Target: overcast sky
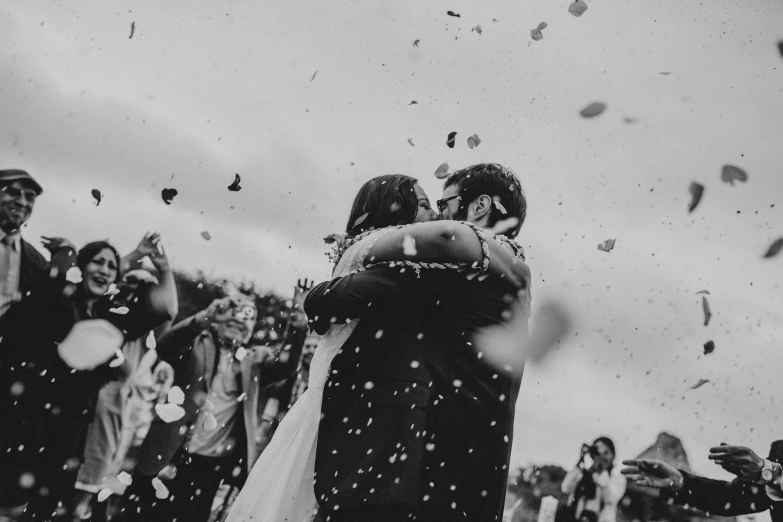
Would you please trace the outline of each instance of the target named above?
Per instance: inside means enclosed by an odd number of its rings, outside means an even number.
[[[604,433],[615,438],[620,458],[638,455],[664,430],[682,438],[696,471],[722,477],[706,458],[708,448],[721,442],[748,444],[766,456],[770,442],[783,437],[781,365],[783,257],[761,259],[770,242],[783,235],[783,61],[776,42],[783,37],[783,4],[778,0],[713,0],[709,2],[594,0],[580,19],[567,13],[568,1],[348,2],[275,1],[139,2],[5,0],[0,6],[0,166],[26,168],[46,187],[25,234],[32,241],[45,234],[68,236],[78,244],[107,236],[123,250],[131,249],[146,230],[160,230],[175,267],[249,279],[288,296],[298,276],[326,280],[330,271],[321,237],[344,228],[352,198],[363,181],[385,172],[416,175],[433,200],[441,193],[433,171],[446,160],[454,168],[485,161],[501,162],[517,171],[530,203],[521,237],[534,278],[534,303],[550,297],[563,299],[577,316],[575,335],[543,366],[527,370],[518,403],[514,463],[574,464],[581,443]],[[732,186],[720,181],[721,167],[729,162],[747,170],[750,181]],[[691,181],[707,186],[702,203],[691,215],[687,211]],[[582,119],[577,112],[594,100],[608,104],[606,112],[595,119]],[[714,317],[704,328],[699,291],[707,289]],[[163,187],[180,191],[169,207],[159,197]],[[543,40],[534,43],[529,30],[546,20]],[[243,177],[240,193],[226,190],[237,172]],[[611,254],[596,248],[609,237],[618,240]],[[483,142],[470,151],[465,139],[476,132]],[[89,192],[95,187],[106,195],[96,208]],[[705,358],[701,346],[711,338],[716,351]],[[444,144],[450,131],[458,132],[454,150]],[[703,377],[711,382],[693,391],[689,388]]]

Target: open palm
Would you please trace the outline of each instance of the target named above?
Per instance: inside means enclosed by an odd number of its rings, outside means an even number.
[[[622,463],[628,467],[621,471],[625,475],[637,485],[659,489],[673,489],[677,490],[681,488],[683,480],[683,476],[681,472],[672,466],[664,462],[650,459],[641,459],[637,460],[627,460]]]

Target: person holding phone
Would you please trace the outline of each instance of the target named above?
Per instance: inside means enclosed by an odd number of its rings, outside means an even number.
[[[582,519],[585,512],[592,512],[598,514],[598,522],[616,522],[617,507],[626,490],[626,478],[614,464],[616,454],[613,441],[607,437],[600,437],[591,445],[584,444],[580,451],[580,456],[576,466],[568,473],[561,484],[562,492],[569,495],[568,505],[569,511],[569,520],[578,521]]]

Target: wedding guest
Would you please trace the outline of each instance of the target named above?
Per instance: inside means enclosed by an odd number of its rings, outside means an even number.
[[[617,507],[626,490],[626,478],[615,465],[615,447],[613,441],[607,437],[599,437],[591,446],[583,445],[578,463],[566,476],[561,485],[562,492],[569,495],[568,504],[571,515],[570,520],[581,521],[584,514],[590,512],[597,514],[598,522],[615,522],[617,515]]]

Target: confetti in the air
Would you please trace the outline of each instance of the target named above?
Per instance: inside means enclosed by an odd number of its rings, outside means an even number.
[[[479,146],[478,145],[482,142],[481,141],[477,134],[474,134],[467,139],[467,142],[470,149],[472,149]]]
[[[114,492],[110,489],[106,488],[100,490],[97,497],[97,501],[100,503],[103,502],[110,497],[113,493]]]
[[[132,39],[134,35],[135,31],[135,21],[132,21],[131,24],[131,29],[129,37],[129,39]]]
[[[743,183],[748,181],[748,174],[742,169],[733,165],[728,164],[723,166],[721,173],[721,180],[734,186],[734,181],[744,182]]]
[[[696,384],[691,387],[691,389],[697,389],[706,384],[710,382],[709,380],[705,379],[700,379]]]
[[[779,40],[781,41],[778,41],[778,48],[781,55],[782,57],[783,55],[783,40]]]
[[[783,236],[774,241],[769,247],[767,251],[763,257],[766,258],[770,258],[774,257],[780,253],[783,248]]]
[[[414,39],[413,46],[415,47],[419,47],[419,45],[420,39],[416,39],[415,41]]]
[[[319,71],[317,69],[313,74],[311,78],[310,83],[312,83]]]
[[[353,224],[351,228],[354,228],[360,225],[366,220],[370,213],[366,213],[360,216],[359,216]]]
[[[696,293],[696,295],[702,294],[709,295],[710,295],[710,292],[707,290],[702,290]]]
[[[506,209],[502,204],[499,197],[495,196],[494,198],[493,196],[493,204],[502,214],[506,215],[509,213]]]
[[[665,75],[663,76],[669,75],[672,73],[667,71],[663,71],[658,73],[660,75]]]
[[[447,146],[450,148],[454,148],[455,144],[455,140],[457,133],[458,132],[453,131],[448,134],[447,141]]]
[[[459,18],[461,17],[460,14],[456,13],[452,11],[447,11],[447,15],[454,17],[458,17]]]
[[[476,32],[480,35],[481,35],[483,31],[480,25],[476,25],[475,27],[470,30]]]
[[[185,400],[185,395],[182,389],[178,386],[172,386],[167,395],[167,401],[170,403],[181,406]]]
[[[579,18],[588,8],[587,4],[582,0],[576,0],[569,5],[568,11],[573,15]]]
[[[81,283],[83,280],[83,276],[81,271],[78,266],[73,266],[68,269],[65,277],[66,281],[75,284]]]
[[[124,353],[120,349],[116,349],[115,354],[115,358],[109,362],[109,367],[116,368],[122,365],[126,360]]]
[[[240,185],[241,178],[239,174],[235,173],[235,178],[232,184],[228,186],[228,190],[231,191],[236,192],[240,191],[242,187]]]
[[[202,238],[203,238],[208,241],[211,240],[211,235],[206,231],[202,231],[201,234]]]
[[[128,307],[124,306],[119,306],[121,307],[111,308],[109,311],[112,313],[120,315],[127,315],[130,311]]]
[[[146,348],[150,350],[152,350],[156,348],[156,339],[154,333],[150,331],[146,339],[145,344]]]
[[[599,102],[593,102],[581,110],[579,114],[584,118],[592,118],[598,116],[603,113],[607,109],[606,104]]]
[[[610,252],[614,247],[616,240],[614,239],[608,239],[603,243],[598,245],[598,249],[603,251],[606,252]]]
[[[175,188],[164,188],[161,192],[161,196],[165,204],[170,205],[174,197],[177,196],[178,192]]]
[[[413,100],[408,104],[411,105],[415,105],[419,103],[415,100]]]
[[[19,479],[19,485],[24,489],[29,489],[34,486],[36,481],[35,477],[32,473],[26,472],[21,475]]]
[[[124,471],[122,471],[117,475],[117,479],[119,483],[125,486],[130,486],[132,483],[132,477],[128,472]]]
[[[690,193],[692,197],[691,201],[689,205],[688,211],[691,212],[698,206],[703,196],[705,188],[704,185],[697,182],[692,182],[689,188]]]
[[[185,411],[180,405],[168,403],[170,404],[155,404],[155,410],[161,420],[167,423],[178,421],[185,415]]]
[[[448,163],[443,163],[436,169],[435,173],[435,177],[438,179],[444,179],[448,177],[449,177],[449,172],[448,174],[449,167]]]
[[[247,349],[243,347],[239,347],[236,351],[235,354],[235,358],[239,361],[241,362],[246,357],[248,353]]]
[[[706,298],[707,297],[702,296],[702,303],[704,315],[704,326],[707,326],[710,320],[712,315],[709,304]]]
[[[411,146],[415,146],[414,142],[413,144],[413,140],[412,138],[408,138],[407,140],[408,142]]]
[[[97,206],[101,203],[103,195],[100,190],[96,189],[92,189],[91,193],[93,197],[95,200],[95,205]]]
[[[703,346],[704,350],[704,355],[708,355],[714,352],[715,348],[715,344],[712,340],[708,340]]]
[[[152,479],[151,483],[155,491],[155,497],[162,500],[169,497],[169,491],[167,488],[158,477]]]
[[[403,254],[406,256],[413,257],[417,255],[416,243],[414,237],[407,235],[405,235],[402,245],[403,247]]]
[[[547,23],[545,22],[540,22],[540,23],[537,28],[532,29],[531,32],[531,36],[534,41],[539,41],[543,38],[543,34],[541,31],[547,27]]]

